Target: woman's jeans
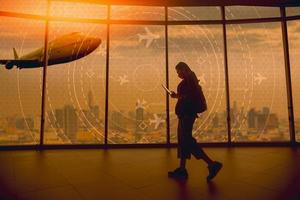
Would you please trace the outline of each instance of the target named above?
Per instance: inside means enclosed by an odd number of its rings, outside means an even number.
[[[178,147],[177,154],[178,158],[185,159],[190,159],[191,157],[191,153],[196,159],[200,159],[203,158],[203,154],[205,154],[201,147],[198,145],[196,140],[192,135],[193,125],[195,121],[196,117],[190,116],[180,116],[178,120],[178,127],[177,131],[178,135]]]

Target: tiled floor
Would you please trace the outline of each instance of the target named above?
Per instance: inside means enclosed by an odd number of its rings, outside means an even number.
[[[94,200],[195,200],[208,199],[220,200],[300,200],[300,149],[294,149],[285,147],[279,148],[239,148],[204,148],[213,159],[223,162],[224,166],[221,172],[210,185],[206,183],[207,169],[204,162],[193,159],[187,165],[190,177],[187,181],[175,181],[167,177],[167,171],[175,168],[178,162],[176,155],[176,149],[122,149],[100,150],[46,150],[41,152],[35,151],[0,151],[0,199],[53,200]]]

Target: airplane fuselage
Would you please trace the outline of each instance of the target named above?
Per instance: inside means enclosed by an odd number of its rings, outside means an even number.
[[[101,39],[93,37],[88,37],[82,34],[78,33],[73,33],[59,37],[48,43],[48,65],[54,65],[58,64],[65,63],[76,60],[85,56],[89,54],[95,50],[101,43]],[[19,68],[30,68],[43,67],[44,50],[44,46],[32,52],[27,54],[20,57],[15,61],[17,64],[13,64],[14,60],[11,61],[13,65],[15,65]],[[17,62],[18,60],[21,62]]]

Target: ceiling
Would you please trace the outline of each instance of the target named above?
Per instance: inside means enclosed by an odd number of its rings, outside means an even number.
[[[79,2],[83,2],[88,3],[86,2],[102,4],[119,5],[128,5],[151,6],[229,6],[233,5],[250,6],[300,6],[300,0],[61,0],[59,1]]]

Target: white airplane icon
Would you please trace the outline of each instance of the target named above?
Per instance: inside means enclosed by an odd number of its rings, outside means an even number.
[[[127,75],[122,75],[124,76],[119,76],[118,82],[119,80],[120,84],[120,85],[124,85],[122,84],[127,83],[130,81],[127,79]]]
[[[199,57],[197,58],[197,62],[200,66],[201,65],[207,61],[205,60],[201,57]]]
[[[150,46],[154,39],[159,39],[160,37],[159,35],[155,34],[154,34],[151,32],[150,31],[146,26],[145,28],[146,34],[136,34],[138,35],[138,39],[140,43],[142,40],[146,40],[146,48],[148,48]]]
[[[154,119],[150,119],[149,121],[151,122],[149,123],[150,125],[154,123],[155,125],[155,129],[157,129],[158,128],[160,124],[165,122],[165,120],[160,117],[159,118],[157,114],[154,114]]]
[[[95,50],[101,43],[101,38],[91,37],[78,32],[74,32],[69,34],[64,35],[53,40],[48,43],[48,65],[53,65],[58,64],[65,63],[76,60],[85,56],[89,54]],[[23,56],[19,57],[15,49],[13,47],[14,55],[14,59],[10,59],[0,60],[0,64],[5,65],[6,69],[11,69],[15,66],[20,69],[25,68],[35,68],[43,66],[44,46],[34,51]]]
[[[262,81],[267,79],[267,78],[263,76],[259,73],[257,73],[255,77],[254,75],[254,80],[259,86],[262,82]]]

